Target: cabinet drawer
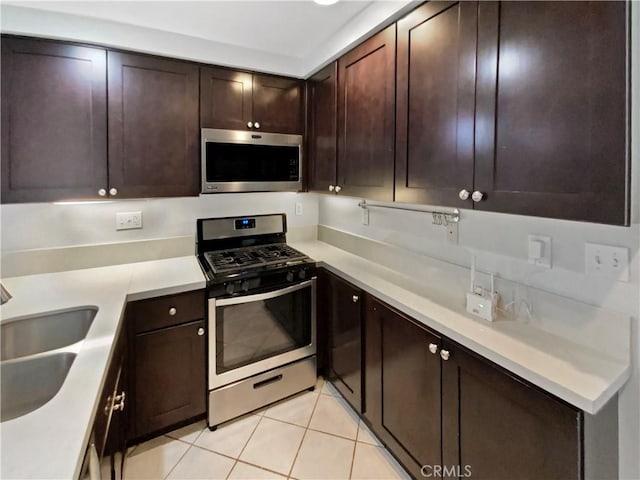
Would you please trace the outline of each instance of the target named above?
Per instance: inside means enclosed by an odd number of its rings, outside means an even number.
[[[205,317],[205,300],[204,289],[190,292],[167,296],[146,300],[142,300],[129,303],[127,310],[127,316],[134,324],[134,332],[139,333],[181,324],[190,321],[201,319]]]

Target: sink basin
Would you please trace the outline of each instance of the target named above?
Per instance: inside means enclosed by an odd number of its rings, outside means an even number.
[[[83,307],[69,310],[40,314],[8,321],[0,326],[1,350],[0,360],[8,360],[57,349],[70,345],[84,339],[93,321],[98,310],[96,307]]]
[[[54,397],[60,389],[77,354],[68,352],[62,352],[25,359],[21,359],[0,363],[1,388],[0,421],[4,422],[21,416],[36,410]]]

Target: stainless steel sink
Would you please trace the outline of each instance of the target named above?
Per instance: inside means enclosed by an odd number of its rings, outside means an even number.
[[[70,352],[59,352],[35,357],[15,360],[0,363],[1,392],[0,421],[4,422],[21,416],[31,412],[42,406],[54,397],[62,386],[76,355]]]
[[[57,349],[73,344],[84,339],[93,321],[98,310],[96,307],[83,307],[73,309],[29,316],[10,320],[0,326],[1,350],[1,360],[8,360]]]

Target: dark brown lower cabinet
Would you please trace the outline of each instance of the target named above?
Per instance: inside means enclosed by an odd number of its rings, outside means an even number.
[[[203,415],[206,410],[206,384],[205,367],[206,363],[204,305],[205,300],[203,290],[131,303],[127,308],[127,319],[130,335],[130,359],[131,418],[129,424],[129,438],[141,439]]]
[[[412,320],[373,297],[366,294],[365,307],[365,416],[375,432],[414,477],[421,478],[420,468],[424,465],[441,465],[441,361],[438,352],[441,340],[438,335],[416,324]]]
[[[617,398],[612,399],[597,415],[590,415],[529,384],[506,370],[434,332],[372,296],[365,294],[364,323],[364,420],[414,478],[446,478],[550,480],[617,478]]]
[[[121,329],[115,340],[114,352],[108,367],[104,386],[100,397],[98,409],[95,416],[91,442],[95,448],[103,478],[111,478],[117,480],[123,478],[124,455],[126,451],[128,409],[127,364],[126,360],[127,350],[125,329]],[[83,468],[89,468],[88,463]]]
[[[442,362],[443,415],[443,465],[452,466],[461,472],[469,471],[473,479],[510,480],[519,478],[528,479],[582,479],[581,431],[583,427],[583,412],[525,383],[465,349],[445,343],[442,352],[448,360]]]
[[[362,412],[362,378],[361,374],[362,366],[362,340],[361,307],[362,291],[339,277],[324,270],[320,272],[319,321],[326,325],[328,345],[326,363],[326,374],[343,396],[358,412]]]

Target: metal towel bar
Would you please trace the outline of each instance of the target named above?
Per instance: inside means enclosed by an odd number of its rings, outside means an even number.
[[[447,209],[438,209],[427,206],[415,206],[403,204],[391,205],[376,203],[371,203],[363,200],[358,203],[359,207],[364,209],[371,208],[384,208],[429,213],[433,214],[435,224],[442,225],[447,225],[450,223],[458,223],[460,220],[460,214],[459,210],[455,208]]]

